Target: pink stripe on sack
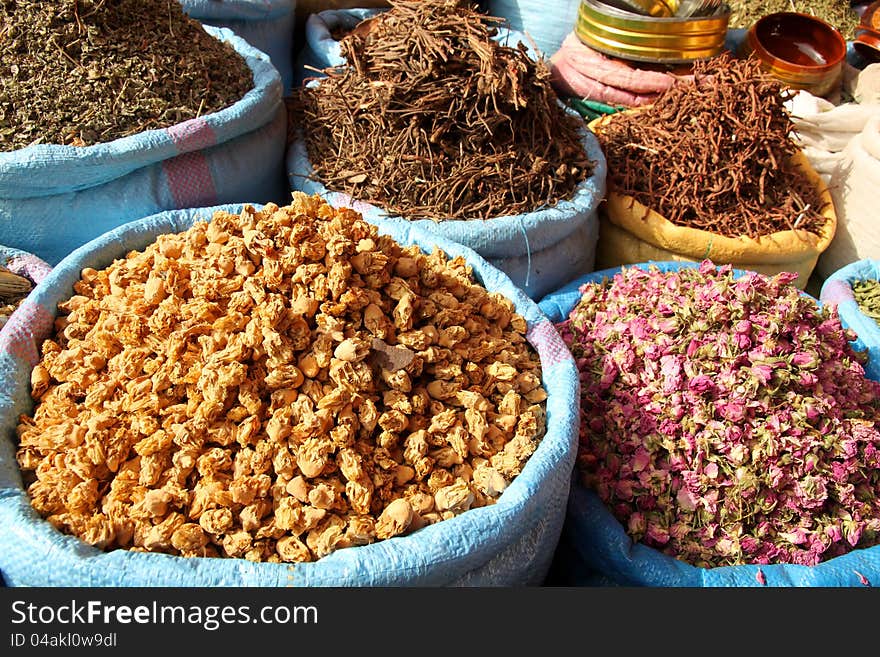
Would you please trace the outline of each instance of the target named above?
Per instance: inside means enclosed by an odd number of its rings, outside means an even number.
[[[177,147],[179,153],[185,153],[206,148],[216,144],[216,136],[210,125],[203,118],[196,118],[177,124],[166,129],[166,132]]]
[[[54,323],[53,315],[44,307],[36,303],[25,300],[14,312],[0,331],[0,351],[8,352],[15,358],[26,363],[30,367],[35,366],[39,361],[38,343],[47,338]]]
[[[527,332],[527,340],[538,350],[543,367],[552,366],[573,358],[570,351],[551,322],[548,320],[537,323]]]
[[[163,169],[168,181],[169,189],[176,208],[186,208],[217,204],[217,195],[209,165],[205,156],[203,150],[216,144],[216,136],[210,125],[203,118],[196,118],[177,124],[166,129],[167,133],[177,147],[180,155],[163,162]]]
[[[47,263],[35,255],[29,254],[10,258],[5,266],[12,272],[26,277],[38,285],[51,271],[52,267]]]
[[[335,208],[350,208],[364,215],[368,215],[375,211],[376,207],[359,200],[357,200],[347,194],[340,192],[331,192],[325,195],[324,200],[330,205]]]
[[[190,208],[217,204],[217,195],[213,179],[207,159],[202,152],[189,152],[170,159],[163,162],[163,170],[166,176],[171,194],[176,208]]]

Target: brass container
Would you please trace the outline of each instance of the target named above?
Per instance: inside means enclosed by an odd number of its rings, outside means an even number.
[[[716,56],[723,49],[731,10],[723,3],[714,15],[703,17],[651,17],[624,11],[594,0],[582,0],[574,32],[584,44],[607,55],[640,62],[670,64],[691,62]]]
[[[838,30],[826,22],[811,15],[794,12],[779,12],[767,15],[756,21],[748,31],[740,49],[740,54],[745,57],[754,52],[766,71],[793,89],[804,89],[817,96],[826,96],[840,86],[847,46],[845,40]]]
[[[723,0],[601,0],[602,4],[638,14],[655,17],[671,17],[706,16],[715,13]]]

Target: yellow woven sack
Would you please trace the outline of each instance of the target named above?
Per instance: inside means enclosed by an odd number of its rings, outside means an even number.
[[[709,231],[677,225],[629,196],[609,191],[599,211],[600,229],[596,255],[596,268],[601,269],[650,261],[700,261],[707,258],[718,264],[728,264],[770,275],[784,271],[796,272],[799,278],[794,282],[800,289],[804,289],[820,255],[830,244],[837,228],[837,218],[830,192],[802,152],[797,152],[791,160],[819,190],[824,206],[820,212],[828,219],[819,234],[797,229],[778,232],[756,238],[743,236],[732,238]],[[603,122],[613,119],[613,115],[591,121],[588,127],[595,132],[599,131]]]

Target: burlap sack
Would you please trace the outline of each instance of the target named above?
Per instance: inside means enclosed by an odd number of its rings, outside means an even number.
[[[819,235],[802,230],[787,230],[756,238],[742,236],[731,238],[709,231],[676,225],[655,211],[641,204],[632,197],[609,191],[600,212],[600,232],[596,256],[596,269],[603,269],[650,261],[673,261],[698,262],[708,258],[719,264],[728,264],[770,275],[784,271],[796,272],[799,278],[794,282],[800,289],[804,289],[821,253],[826,250],[834,237],[837,225],[837,218],[832,199],[827,187],[802,153],[797,153],[793,159],[794,164],[818,187],[823,204],[822,213],[827,220]],[[588,125],[594,132],[601,130],[601,123],[610,119],[606,117],[592,122]]]

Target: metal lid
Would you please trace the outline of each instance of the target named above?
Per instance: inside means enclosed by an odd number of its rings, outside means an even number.
[[[713,15],[705,17],[670,17],[660,18],[635,14],[618,9],[596,0],[582,0],[574,32],[584,44],[606,54],[631,60],[653,63],[686,63],[715,56],[723,49],[731,9],[723,3]]]

